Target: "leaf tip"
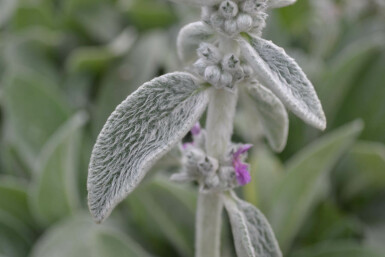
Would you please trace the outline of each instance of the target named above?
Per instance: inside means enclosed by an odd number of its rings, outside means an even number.
[[[323,112],[322,115],[320,118],[319,123],[317,128],[321,130],[322,131],[324,131],[327,127],[327,120],[325,115],[324,114]]]

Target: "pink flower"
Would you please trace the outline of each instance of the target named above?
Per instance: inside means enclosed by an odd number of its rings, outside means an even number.
[[[194,143],[192,142],[187,142],[182,144],[182,149],[185,150],[191,146],[194,146]]]
[[[247,184],[251,181],[251,177],[249,171],[249,165],[241,161],[241,155],[247,152],[252,146],[251,144],[247,144],[239,147],[237,151],[233,154],[233,159],[232,163],[236,173],[236,177],[238,182],[241,186],[243,186]]]
[[[201,129],[200,124],[198,121],[192,128],[190,131],[193,136],[194,137],[199,136],[200,132],[201,134]],[[187,142],[182,144],[182,149],[185,150],[191,146],[194,146],[195,144],[194,140],[193,142]]]
[[[190,131],[193,136],[198,136],[200,134],[201,130],[200,123],[198,122],[192,127],[191,131]]]

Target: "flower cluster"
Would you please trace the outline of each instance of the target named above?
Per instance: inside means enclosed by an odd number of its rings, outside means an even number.
[[[202,190],[207,191],[222,191],[245,185],[250,182],[251,179],[249,171],[249,165],[243,162],[247,155],[247,152],[253,145],[232,144],[224,158],[219,160],[207,155],[204,149],[206,134],[204,130],[200,128],[199,124],[196,124],[191,131],[193,138],[193,142],[184,143],[181,148],[181,151],[183,155],[182,161],[183,163],[181,172],[172,175],[171,180],[178,182],[182,182],[197,181],[201,186]]]
[[[251,67],[245,64],[242,64],[241,60],[234,54],[230,53],[223,56],[219,49],[215,45],[208,43],[203,42],[197,50],[199,58],[193,65],[195,72],[201,76],[204,80],[211,84],[218,89],[225,88],[223,89],[233,90],[235,84],[243,80],[248,78],[252,75],[252,71]]]
[[[260,35],[263,28],[265,27],[267,15],[265,11],[267,7],[267,0],[227,0],[221,2],[219,5],[210,7],[204,7],[202,13],[202,20],[211,25],[214,29],[231,37],[243,32],[249,32],[258,35]]]

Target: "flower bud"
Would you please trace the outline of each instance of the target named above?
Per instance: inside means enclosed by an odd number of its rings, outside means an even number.
[[[227,19],[230,19],[234,17],[238,14],[238,6],[235,2],[228,0],[222,2],[219,7],[219,11],[222,16]]]
[[[218,187],[220,185],[220,181],[218,176],[215,174],[210,175],[212,176],[207,176],[204,181],[204,183],[206,190],[214,189]]]
[[[204,77],[206,67],[210,64],[205,60],[203,59],[198,59],[193,65],[194,71],[201,76]]]
[[[236,185],[237,185],[236,175],[235,170],[233,167],[229,166],[224,166],[226,167],[221,167],[218,172],[218,175],[221,182],[224,186],[230,188]]]
[[[237,18],[237,26],[239,31],[247,31],[251,29],[253,24],[253,20],[251,16],[247,14],[240,14]]]
[[[242,67],[244,74],[245,79],[247,79],[251,77],[253,73],[253,72],[252,68],[248,65],[247,64],[243,64]]]
[[[212,15],[213,11],[212,7],[207,6],[203,6],[201,10],[201,20],[207,23],[211,22],[210,21],[211,13]]]
[[[222,73],[221,76],[220,80],[220,84],[226,87],[228,87],[228,85],[232,84],[233,78],[233,76],[228,72],[226,71]]]
[[[215,174],[216,170],[217,170],[219,165],[217,160],[211,157],[207,156],[202,161],[198,162],[198,168],[201,173],[206,176],[209,175]]]
[[[229,34],[229,35],[233,35],[233,34],[237,33],[238,28],[237,27],[237,21],[233,19],[228,19],[230,20],[226,20],[224,24],[224,28],[225,32]]]
[[[197,163],[205,159],[205,155],[202,150],[201,150],[197,148],[190,148],[185,152],[184,157],[185,155],[185,165],[188,167],[195,167]]]
[[[226,54],[222,61],[222,65],[223,69],[229,71],[233,71],[239,68],[240,66],[240,60],[233,54]]]
[[[225,20],[221,15],[220,16],[218,12],[215,12],[211,15],[210,20],[210,24],[215,28],[221,28],[223,25]]]
[[[209,83],[215,85],[216,83],[217,85],[220,80],[221,75],[221,71],[218,66],[214,65],[210,66],[205,69],[204,77]]]
[[[203,42],[204,43],[201,43],[197,51],[198,56],[203,59],[205,59],[210,63],[214,64],[219,62],[221,58],[221,54],[218,48],[213,45],[212,44]]]
[[[266,0],[246,0],[241,6],[241,10],[244,12],[255,15],[257,12],[264,11],[266,8],[267,7]]]
[[[261,34],[260,33],[266,25],[266,22],[267,14],[261,12],[258,16],[254,18],[253,23],[253,29],[257,34]]]
[[[240,67],[239,67],[233,71],[233,83],[239,82],[239,81],[243,80],[245,76],[244,73],[243,69]]]

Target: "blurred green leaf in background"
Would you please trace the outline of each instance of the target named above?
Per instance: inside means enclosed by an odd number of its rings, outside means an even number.
[[[113,109],[142,83],[170,71],[183,70],[176,56],[175,39],[181,26],[199,18],[199,10],[191,6],[182,6],[163,0],[0,0],[0,256],[12,257],[75,256],[171,256],[192,257],[194,249],[194,221],[196,198],[194,187],[179,187],[168,180],[169,175],[178,169],[178,153],[170,152],[147,176],[144,184],[120,205],[104,225],[94,225],[87,211],[86,198],[86,178],[91,149],[102,126]],[[255,115],[255,110],[239,103],[234,137],[239,141],[254,143],[256,151],[249,155],[253,181],[239,193],[262,210],[272,225],[285,256],[294,257],[331,257],[335,256],[374,257],[384,256],[385,222],[385,6],[384,0],[298,0],[297,4],[270,12],[265,37],[284,47],[305,69],[320,96],[328,121],[328,129],[321,134],[291,116],[288,143],[283,153],[276,156],[262,137],[263,131],[257,124],[258,118],[244,119]],[[223,256],[235,256],[231,244],[224,244]],[[224,224],[224,242],[231,241],[227,217]],[[247,132],[244,127],[256,128]]]

